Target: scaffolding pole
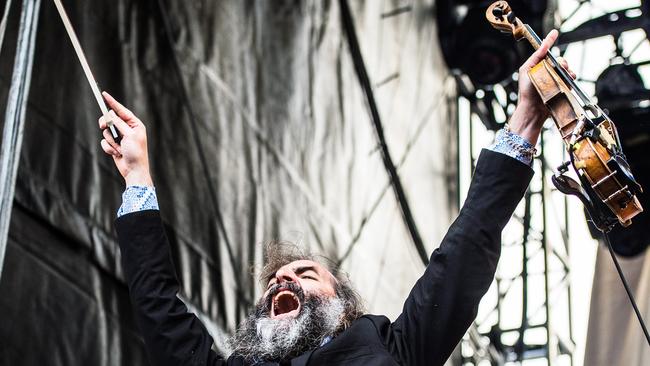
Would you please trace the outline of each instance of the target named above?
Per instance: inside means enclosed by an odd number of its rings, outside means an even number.
[[[522,233],[516,241],[503,243],[502,256],[509,254],[507,258],[521,258],[520,267],[515,273],[503,273],[501,268],[497,271],[494,302],[494,307],[489,309],[487,316],[478,319],[470,332],[462,343],[463,365],[478,365],[487,361],[492,365],[526,364],[532,360],[540,361],[549,366],[557,364],[562,358],[572,365],[575,345],[573,340],[570,284],[568,280],[570,271],[569,260],[568,215],[566,198],[561,198],[565,205],[561,211],[565,216],[559,219],[559,225],[549,225],[549,206],[557,193],[550,189],[546,181],[552,172],[543,151],[549,140],[545,129],[540,140],[542,153],[533,160],[536,173],[524,197],[521,209],[517,211],[506,229]],[[469,98],[460,96],[466,101],[468,111],[457,124],[464,124],[465,135],[458,138],[467,140],[467,149],[458,153],[469,155],[460,169],[472,169],[477,152],[474,147],[476,138],[486,133],[480,129],[481,122],[475,113],[470,89]],[[517,309],[521,312],[518,324],[507,324],[513,317],[503,317],[504,309]],[[566,318],[568,327],[558,328],[553,321],[557,313]]]

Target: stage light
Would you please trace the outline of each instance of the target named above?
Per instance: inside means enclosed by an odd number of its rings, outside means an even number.
[[[447,0],[438,2],[436,6],[439,35],[446,63],[452,69],[457,69],[466,74],[477,88],[488,88],[498,83],[511,79],[513,74],[533,50],[525,42],[515,43],[508,37],[495,31],[485,20],[485,2],[468,0]],[[518,9],[518,14],[528,20],[533,28],[540,32],[544,21],[544,16],[547,12],[547,1],[533,1],[515,0],[510,2],[512,7]]]

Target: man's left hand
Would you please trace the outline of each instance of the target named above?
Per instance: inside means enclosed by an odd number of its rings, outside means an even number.
[[[524,138],[532,144],[536,145],[538,139],[545,120],[549,118],[549,112],[531,81],[528,75],[529,71],[546,57],[550,49],[557,39],[559,34],[557,30],[552,30],[543,41],[541,45],[519,69],[519,94],[517,107],[509,122],[510,131]],[[570,69],[567,62],[563,58],[559,58],[560,63],[575,80],[575,75]]]

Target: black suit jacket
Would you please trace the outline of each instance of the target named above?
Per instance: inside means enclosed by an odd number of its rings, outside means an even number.
[[[475,317],[479,302],[493,279],[500,253],[500,234],[522,196],[532,176],[530,167],[505,155],[487,150],[482,150],[465,204],[440,245],[433,253],[424,273],[414,286],[404,304],[402,314],[392,324],[386,316],[366,315],[358,319],[347,329],[327,344],[291,360],[290,365],[443,365]],[[213,340],[200,322],[177,297],[179,286],[170,255],[169,247],[158,211],[142,211],[117,218],[116,224],[122,255],[123,264],[138,325],[143,335],[151,362],[156,365],[246,365],[240,357],[224,359],[211,350]]]

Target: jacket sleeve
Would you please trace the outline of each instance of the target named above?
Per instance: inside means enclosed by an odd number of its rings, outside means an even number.
[[[489,150],[482,150],[466,201],[457,218],[448,231],[439,248],[434,251],[424,274],[416,283],[404,304],[402,313],[389,329],[381,330],[394,356],[404,365],[443,365],[476,316],[479,302],[488,289],[493,279],[500,253],[500,243],[501,232],[524,194],[532,175],[532,168],[508,156]]]
[[[225,365],[224,360],[211,350],[213,340],[203,325],[194,314],[189,313],[185,305],[177,296],[179,285],[171,257],[170,249],[158,210],[147,210],[127,214],[118,218],[116,224],[122,259],[122,263],[126,278],[137,324],[144,338],[146,349],[152,365]]]

